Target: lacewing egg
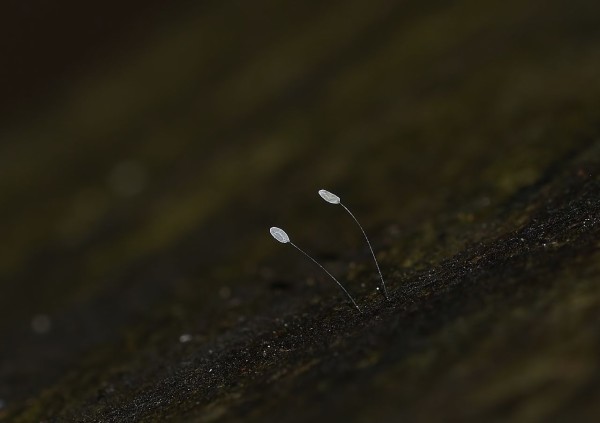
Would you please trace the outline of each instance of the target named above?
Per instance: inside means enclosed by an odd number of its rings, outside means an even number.
[[[290,241],[289,237],[285,231],[280,228],[276,227],[271,227],[270,230],[271,235],[279,242],[282,243],[286,243],[290,242]]]
[[[270,227],[270,234],[279,242],[284,244],[288,243],[296,249],[310,260],[326,273],[328,276],[332,278],[348,297],[359,312],[361,312],[360,308],[350,294],[340,282],[326,269],[310,255],[292,242],[290,241],[289,237],[285,231],[280,228],[276,227]]]
[[[318,194],[327,202],[333,204],[340,204],[341,198],[336,195],[326,190],[322,189],[318,191]]]

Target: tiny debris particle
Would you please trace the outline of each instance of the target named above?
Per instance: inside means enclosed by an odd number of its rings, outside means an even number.
[[[188,333],[180,335],[179,340],[182,343],[186,343],[192,340],[192,338],[193,338],[191,334],[186,334]]]
[[[38,314],[32,317],[31,323],[31,327],[33,332],[37,334],[44,334],[49,332],[51,328],[52,324],[51,320],[49,316],[44,314]]]

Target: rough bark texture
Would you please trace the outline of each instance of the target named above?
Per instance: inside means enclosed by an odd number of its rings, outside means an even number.
[[[13,67],[3,70],[13,81],[2,102],[0,145],[0,420],[19,422],[227,421],[266,422],[343,421],[596,422],[600,411],[600,5],[591,1],[382,1],[286,2],[274,1],[170,2],[169,9],[130,0],[104,4],[96,19],[83,26],[82,16],[48,12],[42,3],[16,10],[3,40]],[[327,204],[316,195],[321,187],[334,191],[362,222],[375,248],[392,297],[387,302],[377,290],[378,276],[359,229],[341,207]],[[290,247],[275,242],[267,232],[276,224],[346,284],[364,311],[358,314],[331,280]],[[44,16],[56,22],[46,33],[33,24]],[[35,94],[26,88],[36,65]],[[88,42],[93,53],[78,50]]]

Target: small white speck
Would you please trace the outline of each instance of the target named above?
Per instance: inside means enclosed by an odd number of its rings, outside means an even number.
[[[180,335],[179,340],[181,343],[185,343],[190,342],[193,338],[191,334],[186,334],[188,333]]]
[[[146,172],[141,163],[133,160],[118,162],[108,175],[108,184],[115,194],[122,197],[131,197],[138,194],[144,190],[146,183]]]
[[[232,291],[230,290],[232,289],[227,286],[224,286],[219,289],[219,295],[222,299],[226,300],[226,299],[230,298]]]
[[[209,373],[210,373],[214,370],[212,369],[213,368],[209,369]]]
[[[31,321],[31,327],[34,333],[39,334],[44,334],[50,331],[52,324],[51,320],[49,316],[44,314],[38,314],[33,317]]]

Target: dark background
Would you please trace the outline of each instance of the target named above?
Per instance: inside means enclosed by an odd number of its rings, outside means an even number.
[[[0,9],[0,420],[23,422],[54,421],[365,421],[596,421],[600,410],[600,305],[598,237],[600,222],[600,4],[592,1],[330,1],[143,1],[97,2],[9,0]],[[358,216],[372,240],[392,297],[386,302],[377,291],[378,277],[360,231],[340,207],[326,204],[316,195],[319,188],[331,189]],[[345,283],[365,312],[358,314],[329,279],[289,246],[274,242],[267,230],[278,225]]]

